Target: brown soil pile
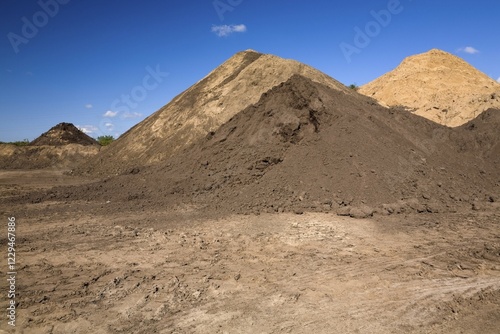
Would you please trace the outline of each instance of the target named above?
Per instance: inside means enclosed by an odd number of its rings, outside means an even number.
[[[361,93],[374,98],[386,105],[393,106],[403,105],[413,110],[417,114],[444,125],[452,127],[459,126],[473,119],[487,109],[492,108],[500,109],[500,85],[485,74],[476,69],[462,59],[441,50],[432,50],[426,53],[413,56],[406,59],[394,70],[359,88]]]
[[[0,169],[43,169],[47,168],[70,169],[89,161],[100,151],[101,147],[98,142],[81,131],[71,123],[60,123],[41,135],[27,146],[18,146],[7,144],[0,144]]]
[[[184,203],[205,206],[222,214],[236,212],[241,213],[295,211],[336,211],[343,214],[359,217],[370,216],[375,208],[383,213],[414,212],[433,212],[452,209],[461,205],[480,207],[480,202],[497,201],[499,193],[500,177],[498,165],[499,135],[497,130],[500,123],[498,111],[489,111],[463,127],[451,129],[402,110],[382,108],[374,100],[355,93],[346,93],[312,81],[304,76],[297,75],[263,94],[259,102],[244,109],[215,131],[157,166],[146,168],[139,165],[123,174],[85,187],[55,189],[41,198],[85,199],[111,202],[107,210],[168,207]]]
[[[72,124],[70,123],[60,123],[41,135],[30,143],[31,146],[61,146],[71,144],[77,144],[85,146],[89,146],[91,145],[98,146],[99,144],[97,141],[84,133]]]
[[[354,94],[342,84],[313,68],[296,61],[259,53],[250,50],[236,54],[197,83],[176,97],[172,101],[142,122],[131,129],[111,145],[112,149],[104,151],[94,160],[79,168],[79,173],[114,175],[136,165],[144,165],[162,161],[205,136],[209,131],[214,131],[236,114],[248,106],[258,102],[262,94],[279,84],[286,81],[294,74],[299,74],[347,94]]]

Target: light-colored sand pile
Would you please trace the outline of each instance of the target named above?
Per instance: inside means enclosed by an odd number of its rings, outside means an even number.
[[[458,57],[440,50],[434,49],[428,52],[406,58],[396,69],[361,87],[359,91],[363,94],[375,98],[383,104],[388,106],[403,105],[414,110],[416,114],[446,126],[454,127],[459,126],[473,119],[489,108],[495,108],[500,109],[500,85],[489,77]]]

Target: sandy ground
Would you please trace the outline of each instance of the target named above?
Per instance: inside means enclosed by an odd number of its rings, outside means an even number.
[[[215,219],[194,208],[182,207],[175,211],[135,212],[108,215],[92,213],[93,206],[106,204],[73,201],[20,204],[0,208],[2,222],[1,237],[2,251],[6,253],[7,217],[14,215],[17,220],[17,326],[13,330],[2,317],[0,333],[403,333],[498,333],[500,326],[500,210],[446,214],[402,215],[361,220],[320,213],[231,216]],[[17,172],[0,172],[0,198],[61,182],[85,183],[57,172]],[[0,309],[7,311],[7,280],[1,280]],[[5,260],[1,271],[7,272]]]

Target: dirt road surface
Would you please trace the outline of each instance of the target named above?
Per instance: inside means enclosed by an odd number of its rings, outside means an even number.
[[[242,215],[213,218],[196,208],[185,206],[177,209],[106,214],[93,209],[105,207],[106,203],[70,201],[1,205],[1,246],[6,254],[7,217],[15,216],[17,223],[17,315],[15,328],[9,327],[2,315],[0,333],[300,333],[497,333],[500,326],[500,212],[495,206],[485,211],[468,211],[444,214],[398,215],[361,220],[321,213]],[[31,178],[19,172],[0,172],[0,199],[47,186],[68,176],[45,171]],[[6,280],[1,280],[0,308],[6,313],[8,288]],[[71,178],[73,183],[82,183],[86,180]],[[5,260],[1,271],[7,272]]]

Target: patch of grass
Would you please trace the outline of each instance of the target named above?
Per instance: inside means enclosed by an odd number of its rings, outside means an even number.
[[[7,142],[0,142],[0,144],[8,144],[18,146],[28,146],[30,142],[28,139],[25,139],[21,141]]]

